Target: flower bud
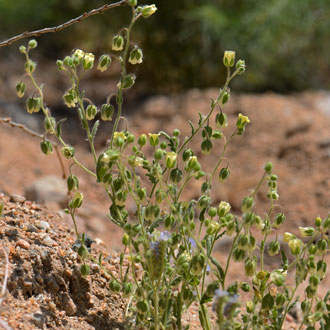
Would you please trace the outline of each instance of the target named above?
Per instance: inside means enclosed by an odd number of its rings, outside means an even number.
[[[104,121],[110,121],[112,120],[113,112],[114,114],[114,109],[113,105],[106,103],[108,104],[103,104],[101,107],[101,119]]]
[[[64,147],[61,150],[62,153],[64,157],[69,159],[70,158],[74,157],[75,151],[75,150],[72,146],[68,146],[68,145]]]
[[[218,207],[217,212],[218,216],[221,217],[225,216],[230,210],[231,209],[231,205],[227,202],[223,201],[221,201]]]
[[[89,120],[93,120],[95,117],[97,113],[97,109],[95,105],[88,105],[86,109],[86,119]]]
[[[264,169],[267,174],[271,174],[273,165],[272,164],[271,162],[267,162],[265,166],[264,165]]]
[[[222,104],[223,105],[224,105],[228,102],[230,97],[230,93],[226,91],[225,91],[222,96],[220,100],[220,101]]]
[[[200,166],[199,162],[198,161],[196,156],[191,156],[188,161],[187,166],[188,170],[193,171],[197,171]]]
[[[220,224],[214,221],[211,221],[209,225],[208,224],[207,229],[206,231],[208,235],[210,235],[214,234],[219,230],[220,226]]]
[[[41,151],[46,155],[52,154],[53,152],[53,147],[51,143],[52,142],[46,141],[42,141],[40,144]]]
[[[79,63],[81,62],[85,55],[85,52],[79,49],[76,49],[74,52],[73,57],[77,58]],[[67,58],[66,56],[65,61]],[[71,59],[72,61],[72,58]]]
[[[321,239],[317,241],[317,252],[320,256],[321,255],[326,251],[327,247],[327,241],[325,239]]]
[[[84,195],[78,191],[76,191],[74,196],[72,200],[69,202],[69,206],[71,209],[75,209],[80,207],[82,204],[82,200],[83,202]]]
[[[309,237],[314,235],[315,231],[316,230],[312,227],[299,227],[300,232],[303,238],[304,237]]]
[[[302,241],[296,238],[292,238],[294,239],[289,240],[288,245],[290,249],[292,254],[295,255],[299,255],[300,251],[301,251]]]
[[[123,286],[122,290],[123,292],[124,297],[129,297],[131,294],[133,290],[133,284],[131,283],[124,283]]]
[[[135,48],[131,50],[130,54],[129,59],[128,61],[133,65],[142,63],[143,61],[143,53],[141,48],[139,48],[135,47]]]
[[[318,216],[315,220],[315,225],[318,227],[320,227],[322,223],[322,219],[319,217]]]
[[[213,207],[210,207],[208,211],[208,215],[212,218],[216,216],[217,212],[217,208]]]
[[[198,255],[194,255],[191,261],[191,273],[196,276],[201,276],[206,262],[205,259],[204,255],[200,254]]]
[[[149,133],[149,142],[151,146],[157,146],[159,142],[159,134],[153,134]]]
[[[249,284],[245,282],[242,282],[240,285],[240,289],[241,287],[242,291],[247,292],[251,291],[249,290],[251,289]]]
[[[94,64],[94,60],[95,58],[94,54],[90,53],[86,53],[83,59],[82,63],[84,70],[88,70],[92,68]]]
[[[197,204],[200,209],[208,208],[211,203],[211,199],[210,197],[206,195],[202,195],[199,199]]]
[[[296,237],[292,234],[288,232],[285,232],[283,238],[283,240],[284,242],[288,242],[292,239]]]
[[[232,221],[228,223],[226,229],[226,234],[229,236],[231,236],[234,232],[236,229],[236,225],[234,221]]]
[[[239,74],[240,74],[244,73],[246,68],[245,61],[240,59],[240,61],[239,59],[236,63],[236,69],[238,73]]]
[[[118,35],[117,35],[113,37],[112,42],[112,50],[117,51],[122,51],[124,48],[124,38],[122,36]]]
[[[97,69],[98,70],[102,72],[106,71],[111,64],[112,61],[110,56],[108,55],[103,54],[99,59]]]
[[[165,160],[167,168],[173,168],[176,166],[177,160],[176,162],[177,158],[177,154],[174,152],[168,152],[166,155],[166,160]]]
[[[219,173],[219,181],[222,182],[227,179],[227,178],[230,174],[230,172],[229,168],[222,168]]]
[[[234,66],[235,58],[235,51],[225,51],[224,53],[223,62],[224,66],[229,68],[230,67]]]
[[[34,39],[30,40],[28,43],[28,47],[31,49],[33,49],[37,47],[37,41]]]
[[[22,45],[19,47],[19,49],[20,53],[25,54],[26,54],[26,47]]]
[[[134,7],[137,5],[137,0],[128,0],[128,2],[129,6]]]
[[[29,60],[25,63],[24,68],[25,66],[25,71],[29,74],[33,73],[35,71],[36,67],[36,63],[34,61],[30,60]]]
[[[307,298],[311,299],[312,298],[313,298],[316,293],[316,290],[312,288],[312,285],[311,287],[310,285],[306,287],[305,291]]]
[[[19,98],[22,98],[23,97],[25,92],[26,86],[23,82],[20,82],[16,84],[16,93]]]
[[[73,89],[69,89],[63,96],[63,99],[66,106],[70,108],[71,107],[75,107],[78,101],[76,93]]]
[[[157,10],[157,7],[153,4],[151,5],[146,5],[142,7],[141,8],[141,13],[144,18],[147,18],[154,14]]]
[[[250,123],[250,121],[248,117],[243,115],[240,113],[239,113],[237,122],[236,123],[237,128],[243,128],[241,129],[245,128],[246,124],[249,123]]]
[[[322,226],[324,231],[327,231],[330,227],[330,214],[324,221]]]
[[[141,134],[138,139],[138,144],[142,147],[146,144],[147,140],[147,135],[145,134]]]
[[[246,310],[248,313],[252,313],[254,308],[254,304],[252,300],[250,300],[246,302]]]
[[[57,60],[56,63],[59,70],[62,71],[66,70],[64,66],[64,64],[62,60]]]

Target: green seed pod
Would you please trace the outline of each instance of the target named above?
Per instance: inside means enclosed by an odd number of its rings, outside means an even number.
[[[94,54],[90,53],[85,53],[84,57],[83,58],[82,63],[84,70],[88,70],[92,68],[94,64],[94,60],[95,58]]]
[[[316,230],[312,227],[299,227],[300,232],[302,237],[309,237],[314,235],[315,231]]]
[[[134,85],[136,77],[134,74],[129,74],[125,76],[124,75],[124,79],[123,77],[118,85],[117,84],[118,88],[120,88],[126,89],[130,88]]]
[[[155,156],[154,154],[155,159],[159,161],[160,160],[161,160],[164,154],[164,151],[162,149],[158,148],[155,152]]]
[[[212,149],[212,144],[211,140],[207,139],[205,139],[201,144],[202,153],[206,155],[211,153]]]
[[[55,133],[56,123],[56,119],[53,117],[45,117],[44,121],[43,125],[44,124],[45,131],[48,133],[53,134]]]
[[[317,274],[322,280],[323,278],[324,277],[326,273],[327,265],[324,261],[320,260],[317,263]]]
[[[137,5],[137,0],[128,0],[128,2],[129,6],[134,7]]]
[[[22,98],[23,97],[25,92],[26,86],[23,82],[20,82],[16,84],[16,93],[19,98]]]
[[[271,241],[268,248],[268,254],[271,256],[273,256],[279,253],[280,249],[280,244],[276,239],[275,241]]]
[[[75,150],[72,146],[68,146],[68,145],[64,147],[61,150],[62,153],[64,157],[69,159],[70,158],[74,157],[75,151]]]
[[[67,180],[67,183],[68,191],[71,191],[75,189],[79,189],[79,183],[78,178],[74,175],[70,175]]]
[[[133,284],[131,283],[124,283],[123,286],[122,291],[124,295],[124,297],[129,297],[133,291]]]
[[[185,149],[182,155],[182,157],[183,161],[187,161],[192,155],[193,157],[193,151],[189,148],[190,149]]]
[[[90,266],[86,264],[82,264],[80,267],[80,272],[83,278],[87,277],[89,275],[90,271]]]
[[[53,147],[51,143],[52,142],[46,141],[42,141],[40,144],[41,151],[46,155],[52,154],[53,152]]]
[[[319,217],[318,216],[315,220],[315,223],[316,227],[320,227],[322,223],[322,219]]]
[[[111,280],[109,285],[110,289],[112,292],[117,293],[121,291],[121,287],[120,283],[116,280]]]
[[[123,245],[127,246],[129,243],[129,236],[126,232],[125,234],[124,232],[122,240]]]
[[[254,308],[254,304],[252,300],[250,300],[246,302],[246,310],[248,313],[252,313]]]
[[[230,170],[227,168],[223,168],[220,170],[219,177],[219,181],[222,182],[226,180],[230,174]]]
[[[202,195],[199,199],[197,204],[200,209],[203,209],[208,207],[211,203],[211,199],[210,197],[206,195]]]
[[[284,214],[283,213],[279,213],[277,214],[276,214],[274,223],[271,225],[275,228],[280,228],[281,225],[285,222],[286,218]]]
[[[292,238],[294,239],[289,240],[288,245],[290,249],[292,254],[295,255],[299,255],[299,254],[301,250],[302,245],[302,241],[296,238]]]
[[[79,207],[83,204],[82,203],[84,196],[83,194],[77,191],[76,191],[74,196],[72,200],[69,203],[69,207],[72,209],[81,208]]]
[[[327,241],[325,239],[321,239],[317,241],[317,254],[322,255],[327,248]]]
[[[223,137],[223,133],[222,132],[218,130],[214,130],[212,134],[212,138],[217,139],[221,139]]]
[[[141,64],[143,61],[143,52],[141,48],[136,47],[132,49],[129,56],[128,62],[132,64],[133,65],[137,64]]]
[[[114,109],[113,105],[106,103],[108,104],[103,104],[101,107],[101,119],[104,121],[110,121],[112,120],[113,112],[114,114]]]
[[[241,234],[238,239],[238,248],[246,251],[247,250],[248,250],[249,239],[249,235],[245,234]]]
[[[165,159],[166,167],[170,169],[175,167],[177,162],[177,154],[174,152],[168,152],[166,155],[166,161]]]
[[[117,35],[113,37],[112,42],[112,50],[117,51],[122,51],[124,48],[124,38],[122,36],[118,35]]]
[[[311,275],[309,279],[309,283],[311,287],[315,290],[316,290],[318,286],[320,281],[318,277],[319,276],[313,275]]]
[[[145,199],[147,194],[146,192],[146,188],[140,188],[139,190],[138,188],[137,194],[139,198],[141,201]]]
[[[24,66],[25,70],[28,74],[30,74],[34,72],[36,68],[36,63],[34,61],[30,60],[28,60],[25,64]]]
[[[230,93],[226,91],[222,96],[220,102],[221,100],[222,105],[224,105],[228,102],[230,97]]]
[[[303,300],[305,301],[302,301],[301,306],[301,308],[304,314],[308,312],[311,308],[311,302],[307,300]]]
[[[138,144],[142,147],[146,144],[147,140],[147,138],[146,134],[141,134],[138,139]]]
[[[198,167],[198,163],[199,164],[196,156],[191,156],[188,161],[187,166],[188,170],[193,171]]]
[[[254,201],[252,197],[245,197],[243,200],[241,210],[244,213],[248,213],[250,211],[254,204]]]
[[[307,298],[312,299],[316,293],[316,291],[317,290],[313,289],[310,285],[306,287],[305,291]]]
[[[25,54],[26,54],[26,47],[22,45],[19,47],[19,49],[20,53]]]
[[[208,215],[213,218],[214,217],[217,215],[217,208],[213,207],[210,207],[208,211]]]
[[[246,67],[245,62],[245,61],[241,59],[237,61],[236,64],[236,69],[239,75],[245,72]]]
[[[285,283],[285,276],[280,271],[276,270],[272,272],[270,276],[270,280],[277,286],[283,286]]]
[[[148,307],[146,302],[144,301],[138,301],[136,305],[137,308],[140,312],[145,313],[147,311]]]
[[[327,231],[330,227],[330,214],[324,221],[322,227],[324,231]]]
[[[146,5],[141,7],[141,13],[144,18],[147,18],[154,14],[156,12],[157,8],[154,4],[150,5]]]
[[[308,249],[308,253],[311,255],[314,255],[317,251],[317,246],[315,244],[311,244]]]
[[[286,301],[286,297],[282,294],[277,294],[275,300],[276,306],[279,308],[283,306],[284,306],[284,305]]]
[[[86,109],[86,119],[89,120],[93,120],[95,117],[97,113],[97,109],[95,105],[88,105]]]
[[[176,168],[172,170],[170,174],[170,178],[173,183],[179,183],[181,181],[183,174],[182,176],[182,171],[178,168]]]
[[[106,71],[111,64],[112,61],[110,56],[105,54],[103,54],[99,59],[97,69],[98,70],[102,72]]]
[[[201,276],[206,262],[205,259],[204,255],[200,254],[198,255],[193,256],[191,263],[191,273],[196,276]]]
[[[245,274],[246,276],[251,277],[255,274],[256,266],[256,261],[253,259],[248,258],[247,260],[246,258],[245,265]]]
[[[227,115],[221,112],[217,114],[215,120],[216,126],[220,128],[225,127],[228,125],[227,119]]]
[[[243,261],[245,259],[246,253],[245,251],[238,248],[236,248],[235,250],[234,248],[233,254],[233,258],[235,262]]]
[[[241,290],[244,292],[249,292],[250,290],[251,289],[249,284],[245,282],[242,282],[240,285]]]

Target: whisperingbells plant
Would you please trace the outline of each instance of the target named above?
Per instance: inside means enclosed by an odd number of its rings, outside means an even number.
[[[109,289],[115,293],[120,293],[128,300],[123,321],[127,329],[189,329],[189,324],[185,326],[183,315],[193,303],[198,306],[200,324],[203,329],[210,330],[215,326],[219,329],[282,329],[287,315],[296,304],[302,309],[301,327],[330,329],[329,292],[322,298],[319,288],[328,268],[324,258],[329,248],[330,215],[324,219],[317,217],[313,225],[299,228],[301,238],[292,233],[280,234],[287,218],[279,205],[278,178],[271,163],[266,163],[260,180],[243,200],[240,208],[232,207],[228,201],[215,199],[215,194],[233,173],[226,152],[232,140],[242,135],[249,126],[250,118],[240,112],[234,120],[225,111],[231,96],[229,85],[235,77],[244,73],[246,68],[244,60],[237,60],[235,51],[225,51],[222,61],[227,72],[226,80],[215,99],[211,99],[210,108],[203,114],[199,112],[197,124],[190,121],[191,134],[183,138],[179,129],[168,132],[144,132],[138,136],[129,130],[129,120],[120,131],[124,95],[137,81],[135,68],[149,59],[140,46],[132,42],[133,28],[137,21],[154,15],[158,8],[154,5],[139,5],[137,0],[129,0],[125,3],[131,8],[131,21],[108,41],[108,52],[97,58],[93,53],[79,49],[73,50],[71,54],[56,62],[58,70],[69,78],[62,101],[69,111],[75,111],[86,134],[93,162],[90,168],[78,159],[79,150],[65,142],[62,134],[63,120],[57,122],[46,105],[42,85],[37,83],[36,72],[37,64],[30,57],[31,50],[37,47],[35,39],[18,49],[25,57],[24,76],[31,80],[33,88],[30,92],[22,80],[15,85],[18,97],[26,96],[27,113],[42,112],[45,116],[41,147],[42,152],[46,155],[52,154],[55,138],[60,146],[62,155],[71,161],[67,183],[70,199],[66,212],[71,215],[77,237],[77,252],[81,261],[81,273],[84,277],[91,276],[89,262],[97,263],[110,276]],[[103,187],[109,199],[108,218],[122,230],[123,251],[120,256],[120,274],[119,279],[103,266],[102,255],[95,259],[87,236],[79,233],[75,218],[77,210],[84,204],[84,195],[74,171],[77,165]],[[109,71],[117,60],[121,70],[116,89],[111,91],[102,104],[97,104],[87,97],[88,91],[81,90],[81,79],[88,70]],[[94,142],[98,126],[113,120],[108,142],[104,150],[96,150]],[[226,236],[230,245],[225,262],[220,263],[212,254],[217,242]],[[257,194],[262,194],[262,186],[266,187],[265,199],[269,201],[268,212],[257,214]],[[239,263],[244,281],[231,281],[229,274],[232,262]],[[196,199],[187,200],[185,193],[194,179],[201,185]],[[265,257],[275,257],[282,256],[282,264],[273,269],[265,265]],[[212,152],[219,155],[208,173],[204,166]],[[304,296],[299,300],[296,293],[300,284],[304,284]],[[200,138],[200,147],[194,150],[191,140]],[[136,206],[134,214],[126,208],[128,201]],[[294,281],[290,280],[289,272],[294,273]],[[215,321],[209,316],[214,312]]]

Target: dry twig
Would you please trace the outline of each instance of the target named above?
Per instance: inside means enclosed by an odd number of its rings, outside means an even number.
[[[91,16],[102,13],[110,9],[126,4],[128,0],[122,0],[115,3],[110,4],[106,4],[100,7],[84,13],[81,15],[62,24],[55,27],[44,28],[42,29],[29,32],[28,31],[24,32],[19,35],[10,38],[4,41],[0,42],[0,47],[7,46],[19,40],[30,37],[35,36],[40,36],[40,35],[52,32],[57,32],[66,28],[74,24],[82,21]]]

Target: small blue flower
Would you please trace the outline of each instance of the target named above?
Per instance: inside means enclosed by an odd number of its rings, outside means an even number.
[[[196,245],[197,247],[195,240],[193,238],[189,238],[190,249],[192,250],[196,249]]]
[[[159,237],[158,240],[161,241],[167,241],[171,238],[171,234],[167,231],[162,231],[164,232],[161,232]]]

